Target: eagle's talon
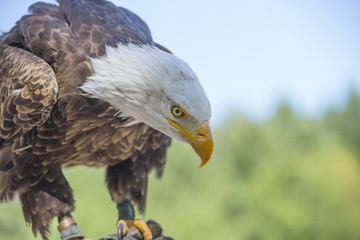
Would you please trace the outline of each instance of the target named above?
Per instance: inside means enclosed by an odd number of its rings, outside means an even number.
[[[128,227],[127,226],[126,222],[124,220],[120,220],[117,225],[118,225],[118,239],[121,240],[123,239],[123,236],[125,236],[127,232]]]

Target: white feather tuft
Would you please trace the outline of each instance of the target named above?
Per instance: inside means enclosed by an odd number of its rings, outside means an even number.
[[[21,94],[22,88],[18,89],[13,89],[12,91],[14,95],[18,95]]]

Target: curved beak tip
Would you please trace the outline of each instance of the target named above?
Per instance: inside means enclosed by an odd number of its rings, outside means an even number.
[[[205,166],[210,159],[212,155],[213,151],[213,140],[211,130],[209,125],[208,122],[204,122],[199,128],[193,139],[190,139],[190,143],[193,148],[195,151],[199,156],[201,160],[201,165],[200,163],[199,168]]]
[[[186,137],[186,139],[201,159],[201,163],[198,168],[200,168],[207,164],[211,157],[213,152],[213,144],[214,146],[211,130],[208,122],[204,121],[200,126],[197,131],[194,135],[188,131],[189,130],[185,128],[176,122],[170,119],[168,119],[170,123],[181,131]]]

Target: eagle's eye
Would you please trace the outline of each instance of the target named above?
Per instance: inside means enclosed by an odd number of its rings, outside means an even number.
[[[177,118],[181,118],[185,117],[185,114],[183,110],[180,106],[176,105],[172,105],[171,110],[172,115]]]

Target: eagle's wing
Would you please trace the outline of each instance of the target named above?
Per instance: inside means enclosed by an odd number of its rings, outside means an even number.
[[[57,99],[58,85],[56,81],[55,75],[51,67],[43,60],[29,52],[19,48],[7,45],[7,44],[0,42],[0,90],[1,94],[0,105],[0,136],[5,139],[11,138],[19,132],[25,132],[36,126],[43,124],[47,119]]]

